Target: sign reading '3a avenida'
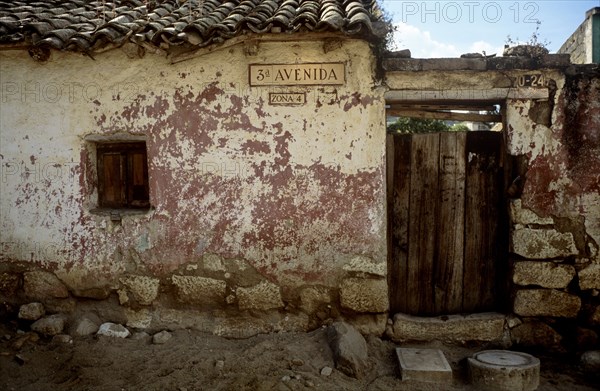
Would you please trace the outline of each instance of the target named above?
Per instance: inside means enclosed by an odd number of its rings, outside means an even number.
[[[313,85],[343,85],[345,82],[345,63],[304,63],[302,64],[250,64],[249,69],[249,80],[250,86],[268,86]]]

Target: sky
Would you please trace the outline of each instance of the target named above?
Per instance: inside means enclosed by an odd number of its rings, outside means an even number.
[[[585,14],[589,9],[600,6],[600,0],[579,0],[503,1],[421,1],[379,0],[384,10],[389,14],[395,27],[394,42],[396,50],[411,49],[412,58],[458,57],[462,54],[472,52],[501,55],[509,35],[513,42],[523,43],[531,39],[538,26],[538,41],[546,46],[554,54],[585,19]]]

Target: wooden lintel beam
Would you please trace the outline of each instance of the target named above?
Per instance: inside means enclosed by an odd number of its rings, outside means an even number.
[[[467,113],[433,111],[413,110],[405,110],[387,109],[387,115],[425,119],[432,119],[447,120],[462,121],[485,122],[502,122],[502,116],[500,115],[489,114]]]
[[[399,110],[424,110],[429,111],[448,110],[476,111],[493,111],[497,108],[493,105],[460,105],[426,104],[395,104],[393,103],[388,105],[390,109]]]

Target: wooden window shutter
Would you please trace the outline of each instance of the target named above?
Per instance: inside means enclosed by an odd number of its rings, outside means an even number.
[[[145,143],[105,143],[97,145],[97,161],[99,206],[109,208],[144,208],[149,207],[149,190],[147,156]]]
[[[128,154],[128,197],[127,197],[129,206],[134,207],[145,207],[149,206],[149,197],[147,159],[146,152],[137,150]]]
[[[124,193],[124,186],[125,182],[123,166],[123,157],[121,153],[115,152],[101,152],[98,157],[99,161],[99,203],[101,207],[122,207],[125,200]]]

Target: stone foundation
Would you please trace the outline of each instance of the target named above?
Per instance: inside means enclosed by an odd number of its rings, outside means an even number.
[[[256,334],[283,331],[308,331],[342,318],[353,324],[364,334],[383,335],[388,318],[387,284],[384,277],[358,271],[356,263],[342,272],[338,288],[319,285],[304,285],[294,290],[260,278],[249,268],[247,277],[238,270],[234,279],[231,273],[212,262],[204,262],[201,266],[183,268],[179,273],[164,277],[128,274],[115,278],[113,283],[90,289],[72,288],[54,273],[42,269],[31,270],[14,266],[11,271],[6,263],[2,265],[4,270],[0,275],[0,297],[3,314],[9,318],[16,318],[22,305],[35,302],[34,306],[43,306],[47,315],[59,314],[70,323],[64,327],[74,327],[80,316],[94,316],[100,322],[115,322],[134,329],[153,331],[168,329],[192,328],[231,338],[247,338]],[[245,282],[247,286],[237,285]]]

